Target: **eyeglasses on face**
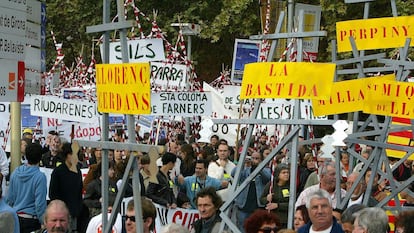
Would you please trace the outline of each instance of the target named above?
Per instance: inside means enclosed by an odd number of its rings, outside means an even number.
[[[262,228],[258,230],[261,231],[264,233],[272,233],[270,232],[276,233],[278,229],[277,227],[272,227],[274,228],[268,227],[264,227],[266,228]]]
[[[124,218],[125,216],[125,221],[129,220],[128,219],[133,222],[137,221],[136,220],[135,216],[131,216],[125,215]]]

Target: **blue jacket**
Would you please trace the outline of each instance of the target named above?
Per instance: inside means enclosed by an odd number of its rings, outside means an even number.
[[[185,188],[187,197],[189,198],[191,205],[193,209],[196,209],[195,199],[196,195],[199,191],[202,188],[209,187],[213,187],[217,190],[221,189],[221,181],[215,178],[208,176],[206,176],[206,178],[205,183],[201,182],[199,178],[194,175],[192,176],[188,176],[184,178],[184,183],[185,184],[181,185],[177,182],[175,183],[179,184],[180,189],[181,188]]]
[[[0,213],[11,213],[13,215],[14,221],[14,233],[20,233],[19,220],[15,210],[5,203],[4,198],[1,198],[0,196]],[[8,224],[10,224],[9,222]]]
[[[336,220],[333,216],[333,223],[332,228],[330,232],[331,233],[344,233],[344,232],[341,226]],[[310,222],[298,229],[298,233],[308,233],[310,232],[310,228],[312,225],[312,223]]]
[[[271,173],[270,169],[268,167],[264,167],[260,172],[255,178],[256,196],[257,205],[260,207],[264,207],[264,205],[260,203],[260,198],[263,192],[265,185],[270,181]],[[251,199],[247,197],[250,186],[250,182],[243,191],[237,196],[235,200],[235,204],[240,208],[244,207],[247,201],[251,201]],[[241,171],[239,183],[241,183],[250,176],[251,172],[251,167],[246,167],[248,168],[245,168]],[[234,177],[236,169],[233,169],[232,174],[233,178]]]
[[[23,212],[27,214],[37,216],[41,224],[43,224],[43,216],[45,212],[47,204],[46,202],[47,188],[47,183],[45,174],[40,171],[38,166],[21,165],[11,174],[10,183],[8,194],[6,201],[16,212]]]

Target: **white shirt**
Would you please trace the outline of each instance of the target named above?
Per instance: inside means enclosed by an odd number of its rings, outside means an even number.
[[[330,233],[332,228],[332,224],[329,228],[321,231],[316,231],[312,229],[312,225],[310,228],[309,233]]]
[[[316,184],[305,189],[301,192],[295,204],[295,210],[298,206],[302,205],[305,205],[306,203],[306,198],[312,193],[320,189],[320,184]],[[331,194],[332,206],[332,208],[336,208],[337,206],[336,192],[335,192]],[[346,191],[343,189],[341,189],[341,198],[344,198],[346,194]]]
[[[228,180],[231,178],[231,174],[232,170],[237,166],[234,163],[229,160],[227,160],[227,162],[225,166],[223,167],[220,166],[220,160],[218,160],[214,162],[210,162],[210,163],[208,167],[208,176],[221,180]]]
[[[90,220],[87,228],[86,233],[101,233],[103,232],[102,219],[102,213],[100,214],[95,216],[90,219],[92,220]],[[120,214],[118,213],[114,224],[112,228],[112,232],[110,233],[121,233],[122,231],[122,218]],[[108,221],[110,217],[110,213],[108,213]]]

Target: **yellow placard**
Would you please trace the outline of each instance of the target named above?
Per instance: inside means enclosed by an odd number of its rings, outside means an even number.
[[[98,111],[108,113],[133,114],[151,114],[150,99],[151,94],[150,87],[150,68],[149,63],[129,63],[127,64],[96,64],[96,81],[98,105]]]
[[[363,110],[363,107],[366,99],[367,93],[370,89],[370,88],[374,88],[371,83],[375,80],[381,79],[390,80],[395,80],[395,74],[378,77],[368,78],[363,78],[352,80],[336,82],[333,83],[332,90],[329,100],[312,100],[313,112],[315,116],[319,116],[336,114],[359,111]]]
[[[258,98],[279,98],[302,99],[329,99],[331,91],[332,82],[334,77],[336,65],[331,63],[318,63],[296,62],[259,62],[245,65],[240,96],[241,99]]]
[[[368,94],[368,97],[365,105],[364,106],[363,112],[371,114],[400,117],[405,118],[414,118],[414,83],[383,80],[376,80],[374,81],[376,88],[371,90]]]
[[[336,29],[338,52],[352,51],[351,44],[349,38],[351,36],[355,39],[356,45],[358,50],[364,50],[377,49],[390,48],[403,47],[407,38],[414,38],[414,16],[402,16],[400,17],[393,17],[357,20],[345,21],[336,23]],[[414,46],[414,40],[411,41],[411,46]]]

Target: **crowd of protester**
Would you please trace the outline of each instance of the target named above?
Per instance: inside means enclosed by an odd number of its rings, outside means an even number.
[[[198,142],[194,137],[186,140],[183,134],[177,133],[173,138],[158,141],[157,145],[165,145],[167,151],[159,156],[158,160],[152,161],[148,154],[123,150],[107,150],[109,163],[108,172],[108,191],[109,201],[107,213],[102,213],[102,148],[84,148],[76,155],[72,149],[72,145],[61,138],[56,131],[49,131],[43,146],[33,140],[31,132],[26,130],[21,140],[21,165],[12,172],[7,180],[8,186],[7,195],[0,196],[0,229],[7,229],[6,233],[57,232],[100,232],[102,228],[102,215],[111,213],[116,195],[122,184],[127,163],[130,156],[138,156],[140,169],[140,173],[143,219],[136,219],[133,200],[128,204],[125,216],[118,216],[113,226],[113,232],[136,232],[136,227],[143,227],[145,232],[152,232],[157,216],[153,202],[170,209],[181,208],[199,210],[200,219],[194,222],[190,230],[176,224],[164,226],[161,232],[179,232],[214,233],[219,231],[220,221],[220,206],[229,199],[229,186],[243,183],[275,148],[274,142],[264,132],[257,140],[246,145],[242,142],[236,143],[237,147],[230,146],[227,141],[215,135],[211,136],[210,142]],[[279,151],[271,162],[265,165],[233,201],[234,220],[240,231],[244,233],[298,232],[302,233],[315,232],[369,232],[390,232],[388,217],[383,209],[374,207],[387,196],[386,181],[377,174],[373,179],[371,193],[367,193],[367,185],[370,181],[372,169],[367,161],[374,148],[357,145],[363,161],[352,161],[346,147],[342,148],[339,155],[328,158],[319,155],[317,149],[304,146],[298,147],[298,157],[297,178],[293,181],[290,176],[289,151]],[[414,225],[410,220],[414,215],[414,211],[402,211],[395,219],[395,232],[414,232]],[[393,174],[396,181],[405,181],[412,175],[412,160],[406,160],[395,169]],[[238,184],[233,183],[238,162],[237,154],[243,146],[248,146],[247,155],[241,171]],[[290,182],[296,183],[296,197],[293,223],[289,223]],[[407,206],[414,206],[414,184],[401,192]],[[109,140],[121,143],[125,140],[125,133],[118,129]],[[133,197],[132,174],[128,178],[124,197]],[[3,172],[5,152],[0,149],[0,178],[6,177],[9,172]],[[147,133],[141,137],[137,134],[137,143],[152,144]],[[352,190],[349,200],[343,209],[339,209],[339,202]],[[53,169],[49,182],[41,171],[40,167]],[[341,187],[337,190],[337,171],[340,171]],[[88,174],[82,179],[81,168],[89,168]],[[336,159],[340,160],[341,167],[337,169],[335,163]],[[152,170],[150,164],[157,164],[158,170]],[[362,201],[368,198],[364,206]],[[232,232],[226,228],[225,232]]]

